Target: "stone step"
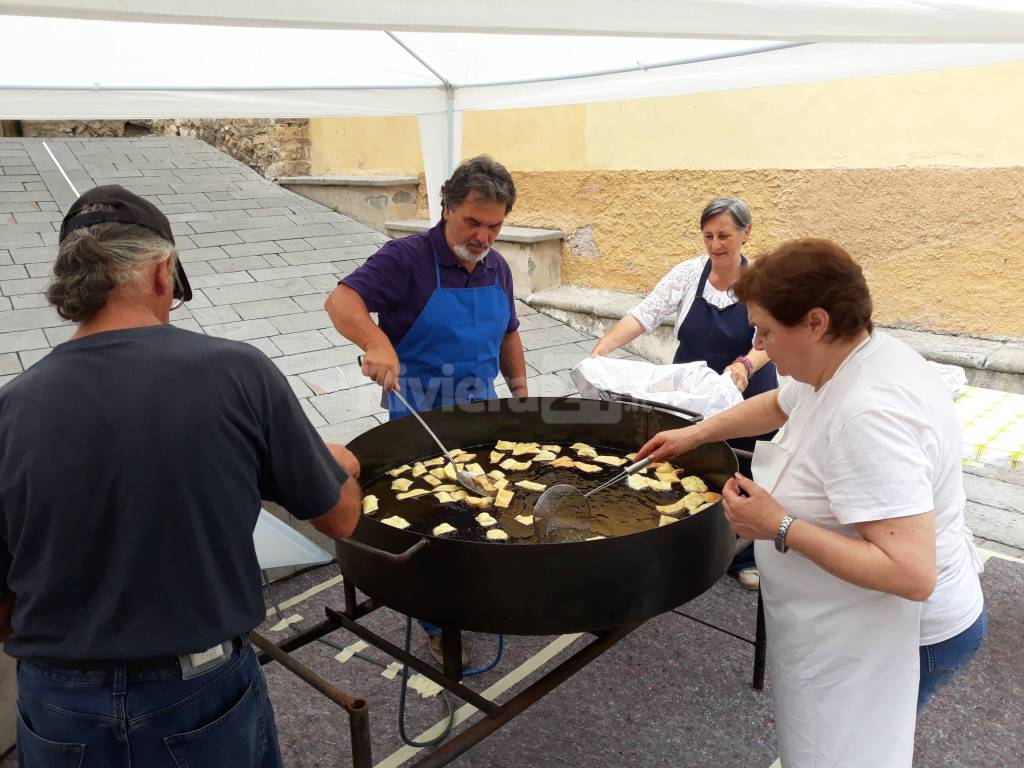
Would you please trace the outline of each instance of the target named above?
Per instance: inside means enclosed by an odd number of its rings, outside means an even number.
[[[419,177],[412,175],[336,175],[332,176],[293,176],[278,178],[278,184],[289,190],[351,217],[383,233],[388,221],[394,219],[408,219],[416,216]]]

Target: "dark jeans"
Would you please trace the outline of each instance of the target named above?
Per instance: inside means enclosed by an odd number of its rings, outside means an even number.
[[[29,660],[18,660],[18,716],[17,731],[18,762],[19,768],[278,768],[282,765],[274,717],[264,677],[252,649],[246,641],[227,662],[197,677],[183,681],[178,665],[133,672],[122,666],[100,670],[74,670]]]
[[[919,713],[939,689],[948,683],[966,666],[979,650],[986,633],[988,615],[986,606],[975,623],[959,634],[947,640],[920,648],[920,678],[918,704]]]
[[[753,543],[736,554],[728,569],[728,574],[732,576],[737,576],[741,570],[752,568],[756,568]]]

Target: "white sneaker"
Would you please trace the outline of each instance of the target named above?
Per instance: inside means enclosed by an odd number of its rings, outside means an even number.
[[[756,568],[747,568],[742,570],[737,574],[737,578],[741,586],[746,589],[752,591],[757,591],[760,586],[759,570]]]

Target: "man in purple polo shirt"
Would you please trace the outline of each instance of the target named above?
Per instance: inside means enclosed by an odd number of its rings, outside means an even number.
[[[338,331],[364,350],[362,372],[383,387],[391,419],[409,413],[391,392],[398,388],[416,411],[422,411],[454,403],[495,398],[494,380],[501,371],[514,397],[527,397],[525,360],[518,328],[510,269],[502,256],[491,247],[515,201],[516,189],[508,170],[485,154],[463,162],[442,187],[443,219],[429,231],[389,242],[338,285],[324,305]],[[378,312],[379,326],[372,321],[370,312]]]

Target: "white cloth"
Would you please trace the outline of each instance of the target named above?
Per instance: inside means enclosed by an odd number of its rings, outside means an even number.
[[[717,374],[702,361],[682,364],[657,365],[644,361],[633,361],[600,356],[595,358],[586,357],[569,373],[581,396],[585,398],[600,399],[604,391],[661,403],[699,413],[707,418],[738,404],[743,398],[728,372]]]
[[[666,319],[676,312],[673,336],[678,337],[679,329],[694,301],[700,277],[709,257],[705,254],[682,262],[667,273],[658,283],[651,293],[635,307],[629,313],[641,323],[647,332],[653,331]],[[714,287],[709,279],[705,283],[703,298],[710,304],[723,310],[737,302],[732,290],[721,291]],[[753,329],[751,329],[751,344],[753,341]]]
[[[922,608],[920,644],[927,645],[950,639],[971,626],[981,613],[984,602],[978,574],[982,565],[963,517],[966,503],[961,460],[962,438],[959,419],[945,384],[930,365],[907,345],[890,336],[876,332],[867,346],[844,367],[850,394],[838,405],[830,435],[818,435],[805,455],[802,482],[825,484],[832,513],[840,524],[934,512],[937,538],[937,587]],[[811,386],[796,382],[779,392],[781,410],[791,414],[816,397]]]
[[[768,665],[776,706],[777,736],[781,761],[786,768],[909,768],[912,763],[918,677],[920,604],[896,596],[856,586],[833,576],[797,552],[778,553],[771,541],[758,540],[754,550],[761,573],[767,635]],[[873,443],[865,457],[846,444],[851,438],[862,452],[865,446],[856,438],[862,429],[876,428],[879,402],[873,378],[879,348],[888,343],[876,335],[856,349],[820,391],[794,383],[779,400],[790,418],[771,443],[758,442],[752,465],[753,477],[793,516],[853,538],[859,536],[851,523],[929,511],[932,502],[925,483],[917,476],[923,463],[909,451],[893,450],[885,443]],[[881,474],[863,476],[865,468]]]

